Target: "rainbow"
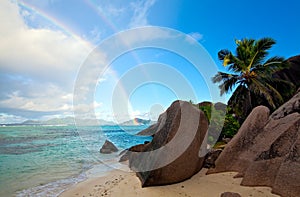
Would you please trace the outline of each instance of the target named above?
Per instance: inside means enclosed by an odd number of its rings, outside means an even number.
[[[106,17],[105,18],[104,12],[103,14],[99,8],[98,10],[96,3],[92,0],[83,0],[89,8],[95,12],[101,19],[114,33],[117,33],[121,30],[118,30],[116,26]],[[132,56],[138,64],[141,64],[142,62],[138,56],[135,51],[131,51],[131,54]],[[123,45],[128,46],[126,47],[130,48],[129,44],[126,42],[127,41],[122,39],[121,41]]]
[[[88,48],[86,49],[93,49],[95,46],[91,43],[81,38],[81,36],[77,35],[73,29],[67,25],[62,23],[54,17],[42,10],[33,5],[19,0],[18,2],[17,0],[17,5],[22,8],[25,8],[41,17],[55,26],[61,31],[65,34],[82,43]]]
[[[141,123],[139,123],[137,118],[134,118],[133,121],[133,125],[139,125]]]
[[[70,26],[60,21],[52,15],[34,5],[27,2],[25,2],[21,0],[17,0],[16,3],[19,7],[24,8],[35,14],[36,14],[44,19],[48,22],[52,24],[56,27],[63,33],[68,36],[69,36],[83,44],[87,49],[87,50],[92,51],[96,46],[92,43],[91,42],[84,39],[73,30]],[[111,22],[111,20],[106,17],[104,13],[102,13],[100,9],[97,8],[97,4],[92,0],[83,0],[83,1],[92,11],[96,13],[106,26],[111,29],[114,33],[118,33],[119,31],[115,25]],[[131,51],[130,53],[136,62],[137,64],[141,64],[142,62],[138,56],[135,51]],[[119,84],[119,89],[125,97],[126,98],[130,98],[127,96],[129,96],[122,84]],[[117,82],[119,78],[116,73],[112,71],[111,75]],[[130,45],[125,41],[127,40],[120,40],[120,42],[124,45],[129,47],[130,49]],[[143,74],[149,79],[151,79],[151,78],[148,73],[143,70],[142,69]],[[132,122],[136,125],[139,124],[135,118]],[[132,108],[130,104],[129,108]]]
[[[82,39],[82,37],[75,32],[70,26],[61,22],[53,16],[49,14],[43,10],[37,7],[32,4],[25,2],[21,0],[18,0],[17,3],[19,6],[25,8],[38,15],[57,27],[58,28],[64,33],[69,36],[83,43],[91,50],[97,47],[90,42],[86,40]],[[98,15],[105,25],[106,25],[115,33],[117,33],[121,30],[118,30],[114,24],[102,13],[100,9],[98,9],[96,4],[94,1],[90,0],[83,0],[84,3],[94,12]],[[137,64],[141,64],[142,62],[138,56],[135,51],[131,51],[131,53],[130,53],[134,59],[137,63]],[[123,45],[130,47],[126,40],[119,40],[121,41]]]

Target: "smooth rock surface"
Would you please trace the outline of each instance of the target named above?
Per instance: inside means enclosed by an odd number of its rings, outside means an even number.
[[[254,140],[258,134],[263,130],[263,128],[268,120],[269,116],[269,109],[263,106],[255,107],[237,133],[229,143],[228,143],[223,151],[218,158],[215,163],[215,168],[211,168],[208,172],[208,174],[213,173],[230,171],[243,172],[254,159],[258,153],[255,150],[251,151],[252,146],[257,147]]]
[[[179,101],[175,101],[159,118],[157,128],[158,128],[151,142],[145,145],[140,145],[140,152],[131,152],[129,159],[129,165],[131,169],[135,171],[141,182],[143,187],[149,186],[170,184],[183,181],[191,177],[195,174],[202,168],[206,151],[200,148],[206,147],[206,136],[208,126],[208,122],[203,112],[187,102]]]

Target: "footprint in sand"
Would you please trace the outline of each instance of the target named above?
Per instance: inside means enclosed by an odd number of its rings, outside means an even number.
[[[95,185],[95,189],[94,190],[95,194],[102,196],[107,196],[111,194],[110,190],[116,186],[123,180],[124,180],[124,178],[121,174],[119,177],[112,177],[110,180],[106,181],[104,185]]]

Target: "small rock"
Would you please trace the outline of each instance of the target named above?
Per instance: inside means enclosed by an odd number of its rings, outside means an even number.
[[[241,197],[241,195],[237,193],[229,192],[225,192],[221,194],[221,197]]]
[[[119,151],[118,150],[116,146],[111,142],[107,140],[106,140],[102,147],[101,146],[100,153],[107,154],[109,154],[115,152]]]
[[[207,154],[205,158],[204,164],[204,168],[214,168],[215,166],[215,162],[220,154],[221,154],[222,150],[223,149],[213,149],[211,150],[207,153]]]

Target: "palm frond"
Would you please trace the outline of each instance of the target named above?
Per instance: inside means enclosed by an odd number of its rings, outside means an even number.
[[[276,90],[280,90],[280,93],[283,98],[287,99],[291,97],[296,90],[296,87],[292,82],[288,81],[275,77],[273,77],[270,83]]]
[[[249,60],[251,57],[251,51],[253,50],[253,46],[255,42],[255,40],[253,39],[248,39],[246,38],[238,42],[236,50],[236,57],[242,61],[243,61],[245,65],[247,65],[249,64]]]
[[[273,99],[272,95],[270,93],[268,88],[258,80],[257,79],[253,79],[252,82],[249,87],[250,91],[259,96],[260,96],[265,99],[272,108],[275,108],[276,106]]]
[[[225,57],[231,53],[228,49],[224,49],[218,52],[218,56],[219,60],[224,60]]]
[[[258,65],[262,64],[263,60],[269,55],[268,50],[276,43],[274,39],[270,38],[263,38],[256,41],[254,46],[253,49],[255,53],[255,54],[252,58],[252,64],[249,64],[250,67],[256,67]]]
[[[230,98],[228,102],[228,105],[231,106],[235,114],[239,116],[240,117],[246,116],[248,111],[250,111],[252,107],[250,93],[247,87],[243,85],[239,85],[235,90]]]
[[[213,83],[221,83],[219,86],[221,95],[230,91],[235,87],[237,88],[232,95],[229,101],[232,105],[241,107],[243,110],[246,109],[245,113],[249,112],[247,107],[249,106],[243,106],[242,100],[250,103],[250,108],[254,107],[261,104],[265,104],[270,107],[274,108],[286,98],[293,88],[288,88],[293,86],[287,82],[283,82],[281,83],[276,74],[279,71],[290,66],[284,58],[275,56],[266,60],[269,54],[269,49],[277,42],[273,39],[268,37],[257,40],[247,38],[240,40],[235,40],[237,47],[234,55],[231,51],[226,49],[222,50],[218,53],[218,57],[232,74],[224,73],[220,72],[213,77]],[[281,90],[285,88],[289,90]],[[247,105],[247,103],[243,104]]]
[[[244,71],[246,67],[245,63],[236,57],[232,55],[231,59],[231,63],[228,67],[228,69],[236,73],[239,73],[244,72]]]
[[[242,61],[235,56],[229,51],[225,49],[226,50],[223,50],[219,51],[218,55],[219,59],[223,61],[223,66],[228,66],[228,68],[230,71],[237,72],[242,72],[246,66],[243,61]]]
[[[282,88],[285,87],[285,88],[294,89],[296,88],[295,84],[291,83],[293,82],[288,81],[275,77],[272,78],[272,83],[274,83],[274,84],[282,86]]]
[[[213,82],[215,83],[222,82],[219,86],[220,90],[220,94],[222,95],[227,92],[232,90],[233,86],[236,84],[239,79],[239,75],[225,73],[221,72],[218,72],[212,79]]]
[[[275,57],[270,58],[262,65],[265,67],[273,73],[289,67],[290,66],[289,62],[288,62],[282,57],[275,56]]]
[[[259,39],[255,44],[255,46],[257,49],[257,50],[261,51],[265,51],[270,49],[275,43],[276,45],[276,41],[274,39],[266,37],[266,38]]]
[[[274,99],[272,100],[278,100],[281,104],[283,101],[283,100],[282,96],[276,88],[275,88],[271,85],[267,83],[266,86],[273,94],[274,96],[273,97]]]
[[[243,100],[245,100],[246,97],[248,97],[248,93],[249,91],[245,86],[241,85],[239,85],[233,93],[231,97],[228,102],[230,104],[237,103]]]
[[[222,72],[218,72],[212,79],[213,83],[219,83],[217,82],[225,81],[233,77],[237,77],[236,78],[239,76],[235,74],[231,74]]]

